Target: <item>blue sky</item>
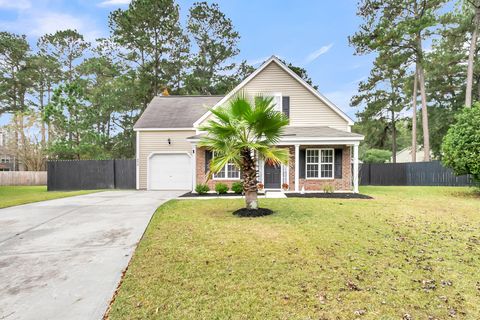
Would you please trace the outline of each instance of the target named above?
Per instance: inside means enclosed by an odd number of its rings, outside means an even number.
[[[241,37],[239,45],[240,51],[237,61],[245,59],[256,66],[262,61],[274,54],[306,69],[320,91],[353,118],[356,110],[348,106],[350,98],[356,91],[358,82],[368,76],[372,57],[361,57],[353,55],[353,48],[349,47],[347,37],[355,32],[360,22],[356,14],[356,0],[332,0],[328,1],[308,0],[301,1],[285,0],[217,0],[224,13],[231,18]],[[88,40],[108,36],[108,14],[115,9],[128,7],[128,0],[0,0],[0,30],[25,34],[33,45],[42,34],[52,33],[59,29],[74,28],[80,31]],[[184,21],[190,7],[194,1],[190,0],[177,0]]]

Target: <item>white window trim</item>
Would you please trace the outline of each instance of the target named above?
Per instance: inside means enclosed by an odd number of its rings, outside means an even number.
[[[334,148],[307,148],[305,152],[305,179],[308,180],[334,180],[335,178],[335,152]],[[309,164],[307,160],[308,158],[307,156],[308,150],[317,150],[319,151],[319,155],[318,170],[318,177],[307,177],[307,165]],[[332,164],[332,176],[330,177],[321,177],[321,165],[323,164]],[[332,163],[323,163],[321,160],[321,154],[322,150],[331,150],[332,152]],[[314,163],[309,163],[312,164],[316,164]]]
[[[225,165],[224,170],[225,168],[225,177],[216,177],[216,175],[217,174],[213,173],[212,178],[212,180],[241,180],[241,171],[239,168],[239,177],[237,178],[229,178],[228,175],[228,165],[235,165],[231,162],[229,162]],[[212,159],[216,156],[214,155],[216,154],[212,153]]]
[[[278,92],[276,92],[272,94],[273,99],[273,103],[275,103],[275,107],[276,111],[281,112],[283,112],[283,100],[282,93]]]

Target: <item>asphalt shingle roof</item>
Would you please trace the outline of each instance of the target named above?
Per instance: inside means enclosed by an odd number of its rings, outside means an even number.
[[[224,97],[222,96],[160,96],[154,98],[149,104],[134,126],[135,129],[144,128],[188,128],[192,127],[194,122],[198,120],[204,114],[219,101]]]
[[[340,137],[351,138],[359,138],[363,137],[361,134],[353,133],[336,129],[326,126],[297,127],[287,126],[281,136],[283,138],[293,137],[304,138],[316,137],[321,138],[336,138]],[[205,135],[204,133],[187,138],[190,139],[198,139]]]
[[[347,137],[345,138],[354,137],[362,137],[362,135],[336,129],[326,126],[304,127],[292,127],[288,126],[290,127],[286,127],[282,135],[283,137],[287,137],[291,136],[296,137]]]

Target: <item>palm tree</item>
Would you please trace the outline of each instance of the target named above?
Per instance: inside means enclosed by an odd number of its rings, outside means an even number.
[[[271,97],[255,96],[252,103],[244,94],[240,94],[230,100],[228,105],[211,110],[215,118],[199,129],[208,133],[203,137],[198,145],[212,151],[215,155],[210,163],[209,179],[212,174],[218,172],[229,163],[232,163],[241,169],[242,174],[246,205],[247,209],[258,209],[257,192],[257,173],[256,169],[257,157],[262,157],[268,164],[277,165],[288,163],[288,150],[274,147],[279,140],[284,127],[288,124],[288,119],[283,113],[276,111]]]

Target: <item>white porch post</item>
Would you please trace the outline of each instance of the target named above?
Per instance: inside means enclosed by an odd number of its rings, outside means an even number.
[[[359,144],[357,143],[356,142],[353,146],[353,189],[354,193],[358,193],[359,191],[359,186],[358,188],[359,182],[359,167],[358,150]]]
[[[139,190],[140,188],[139,179],[139,175],[140,157],[140,131],[136,131],[135,134],[136,132],[136,189]],[[15,158],[14,160],[14,164],[15,166]],[[15,171],[15,167],[14,166],[14,171]]]
[[[295,185],[295,192],[299,192],[299,149],[300,145],[299,144],[295,144],[295,179],[294,177]]]
[[[197,151],[196,144],[192,144],[192,192],[195,192],[196,182],[196,163]]]

